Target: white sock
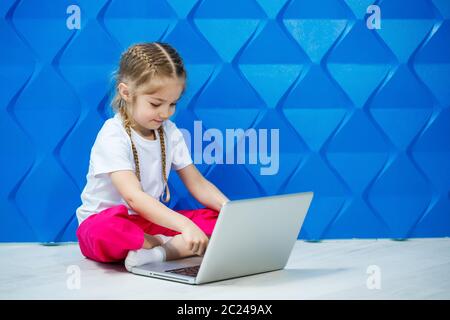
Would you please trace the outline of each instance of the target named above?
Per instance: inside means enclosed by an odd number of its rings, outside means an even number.
[[[156,246],[156,247],[149,249],[130,250],[127,255],[125,262],[125,266],[127,270],[131,272],[131,268],[135,267],[154,262],[161,262],[166,260],[166,253],[165,249],[161,246]]]
[[[163,244],[164,244],[173,238],[172,236],[166,236],[161,234],[158,234],[154,236],[162,240]]]

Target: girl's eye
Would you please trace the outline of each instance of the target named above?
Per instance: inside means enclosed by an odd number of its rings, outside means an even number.
[[[152,106],[157,107],[161,106],[161,104],[155,105],[157,104],[150,103]],[[176,105],[176,103],[170,105],[171,107],[175,107]]]

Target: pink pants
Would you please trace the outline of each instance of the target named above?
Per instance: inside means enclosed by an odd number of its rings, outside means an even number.
[[[173,236],[181,233],[153,223],[145,219],[139,215],[129,215],[126,205],[117,205],[90,216],[83,221],[79,226],[77,230],[76,235],[79,241],[80,250],[85,257],[100,262],[115,262],[125,260],[129,250],[136,250],[142,248],[144,241],[144,233],[152,235],[160,234],[168,236]],[[204,208],[193,210],[175,210],[179,213],[185,216],[191,220],[209,237],[211,236],[219,213],[211,209]]]

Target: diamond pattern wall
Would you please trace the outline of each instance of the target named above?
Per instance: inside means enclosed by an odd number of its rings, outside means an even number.
[[[181,53],[188,71],[188,89],[179,104],[173,121],[194,135],[199,122],[202,132],[213,129],[223,132],[232,128],[263,130],[279,129],[279,161],[276,174],[261,175],[262,164],[248,161],[253,154],[248,149],[243,163],[209,163],[201,156],[208,142],[200,140],[201,150],[191,148],[193,158],[200,170],[232,199],[314,190],[315,197],[299,238],[313,240],[335,238],[397,238],[450,236],[450,0],[322,0],[318,1],[296,0],[155,0],[59,1],[5,0],[0,2],[1,150],[0,241],[74,241],[77,224],[75,215],[86,180],[90,149],[103,122],[112,115],[109,105],[113,85],[112,74],[123,50],[133,43],[148,41],[169,42]],[[176,209],[200,207],[186,191],[176,174],[172,173],[170,183],[173,196],[170,206]],[[374,4],[380,9],[380,28],[370,28],[373,11],[367,9]],[[224,145],[222,151],[235,152],[237,146]]]

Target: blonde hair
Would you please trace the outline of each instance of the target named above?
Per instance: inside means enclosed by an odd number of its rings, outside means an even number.
[[[174,48],[167,43],[155,42],[131,45],[122,55],[120,61],[119,68],[115,73],[116,86],[115,87],[115,94],[111,103],[112,108],[115,113],[119,112],[123,121],[124,127],[131,141],[131,145],[135,164],[135,172],[139,181],[141,181],[139,160],[136,148],[131,137],[131,126],[133,122],[130,111],[130,107],[135,103],[137,91],[149,84],[150,88],[143,89],[143,91],[148,92],[163,85],[164,79],[173,79],[182,80],[183,84],[182,95],[185,89],[186,73],[182,59]],[[170,202],[170,193],[166,173],[166,149],[163,126],[158,127],[158,133],[160,140],[162,163],[162,174],[164,185],[163,194],[166,196],[161,199],[165,202]],[[131,96],[131,104],[129,105],[122,97],[119,93],[118,86],[122,82],[135,89]]]

